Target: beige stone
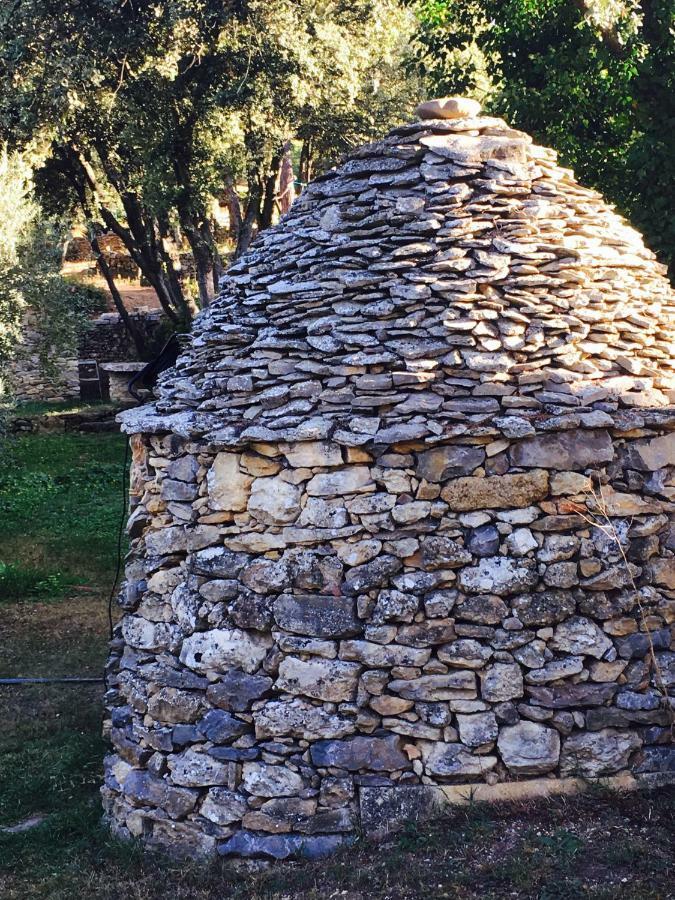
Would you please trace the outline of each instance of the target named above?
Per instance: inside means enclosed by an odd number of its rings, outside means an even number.
[[[586,493],[591,490],[592,484],[590,477],[574,472],[560,472],[552,475],[551,479],[550,488],[551,494],[555,495],[576,494]]]
[[[596,495],[597,499],[594,503],[600,513],[613,517],[619,517],[659,513],[663,511],[663,504],[656,499],[647,499],[636,494],[623,493],[616,491],[610,486],[606,484]]]
[[[442,489],[441,496],[453,511],[466,511],[493,508],[503,509],[507,508],[526,507],[544,499],[548,492],[548,474],[543,470],[534,470],[527,473],[488,477],[488,478],[465,477],[452,480]]]
[[[671,433],[657,437],[645,443],[641,443],[635,448],[641,459],[645,467],[649,470],[656,470],[668,466],[675,465],[675,431]]]
[[[293,694],[298,694],[328,702],[344,702],[354,699],[361,666],[354,663],[318,658],[304,660],[290,656],[281,661],[276,686],[278,690]]]
[[[369,468],[365,466],[352,466],[352,467],[333,472],[316,474],[307,485],[307,492],[310,496],[337,497],[347,494],[361,492],[374,486]]]
[[[622,673],[628,664],[628,660],[617,660],[613,662],[595,661],[590,668],[590,677],[592,681],[603,683],[616,681]]]
[[[291,523],[299,516],[301,508],[300,504],[302,493],[301,489],[278,477],[256,478],[253,484],[248,503],[248,511],[260,522],[270,525],[278,525]]]
[[[411,709],[414,705],[414,701],[388,695],[382,695],[371,698],[370,703],[371,708],[381,715],[386,716],[396,716]]]
[[[331,467],[343,465],[342,453],[339,445],[322,441],[306,441],[292,444],[282,444],[281,449],[289,464],[295,468],[310,467]]]
[[[240,458],[238,454],[223,452],[217,454],[207,476],[209,503],[212,508],[219,510],[224,510],[240,512],[246,509],[253,478],[240,470],[239,462]]]
[[[479,116],[482,106],[475,100],[463,97],[453,96],[452,97],[438,98],[420,103],[414,112],[422,120],[434,119],[452,119]]]
[[[657,584],[675,591],[675,557],[669,558],[657,558],[651,560],[651,566],[654,580]]]

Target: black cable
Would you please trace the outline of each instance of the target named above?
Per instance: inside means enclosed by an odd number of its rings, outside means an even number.
[[[111,641],[113,637],[113,626],[112,607],[116,589],[121,569],[122,559],[122,545],[124,529],[126,522],[128,489],[127,478],[127,467],[129,455],[129,440],[125,439],[125,450],[123,467],[122,472],[122,513],[118,530],[116,570],[108,601],[108,613],[109,635]]]
[[[0,686],[9,685],[38,684],[67,683],[101,683],[105,680],[101,677],[70,676],[56,676],[52,677],[27,677],[5,678],[0,678]]]

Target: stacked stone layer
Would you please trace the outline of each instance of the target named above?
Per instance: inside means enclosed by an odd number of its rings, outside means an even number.
[[[673,296],[660,268],[638,238],[593,192],[580,188],[549,152],[497,120],[481,118],[416,123],[399,129],[311,185],[277,228],[264,232],[253,251],[229,271],[220,298],[200,318],[175,370],[164,379],[156,404],[122,416],[133,446],[131,548],[121,602],[125,611],[111,655],[108,697],[113,754],[107,760],[104,804],[117,831],[189,853],[321,857],[358,831],[360,789],[635,773],[657,779],[674,766],[667,692],[675,669],[671,629],[675,616],[675,412],[672,401]]]

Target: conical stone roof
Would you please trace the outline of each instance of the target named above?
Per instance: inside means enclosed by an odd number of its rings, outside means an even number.
[[[555,151],[535,145],[530,137],[496,118],[467,115],[453,118],[425,118],[392,130],[383,140],[365,146],[310,184],[279,224],[262,233],[249,253],[230,267],[217,300],[198,319],[174,370],[164,375],[155,405],[124,414],[125,431],[173,430],[234,444],[250,440],[331,439],[347,445],[423,439],[430,442],[454,435],[499,431],[511,438],[542,428],[596,427],[623,421],[628,429],[649,411],[652,418],[675,399],[675,298],[661,266],[636,233],[596,192],[578,185],[571,171],[557,165]],[[422,116],[456,115],[433,101],[419,108]]]

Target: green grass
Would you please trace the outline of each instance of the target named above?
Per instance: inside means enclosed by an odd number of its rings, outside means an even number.
[[[2,446],[3,465],[0,471],[0,520],[4,524],[0,536],[0,560],[6,568],[0,571],[0,597],[16,597],[24,585],[24,595],[62,596],[69,585],[85,583],[100,587],[110,582],[114,571],[117,535],[122,511],[122,471],[124,455],[124,438],[115,434],[96,435],[59,434],[55,435],[30,435],[6,440]]]

